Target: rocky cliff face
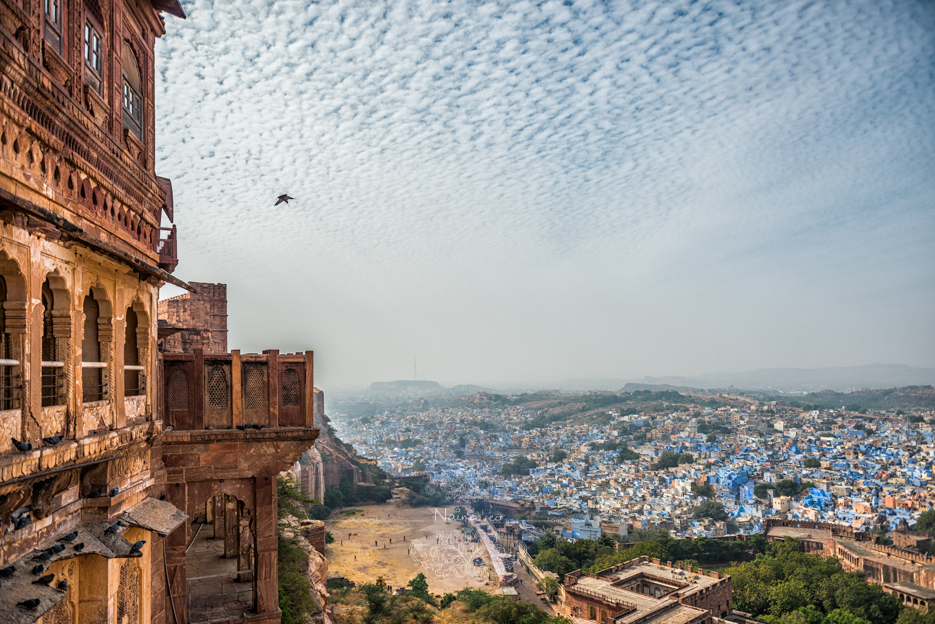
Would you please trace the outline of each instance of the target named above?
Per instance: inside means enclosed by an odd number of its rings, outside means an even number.
[[[319,624],[333,624],[333,607],[328,605],[329,594],[326,587],[328,576],[328,563],[325,557],[311,546],[305,538],[299,540],[301,546],[308,556],[308,564],[307,574],[312,591],[312,595],[320,611],[312,616],[313,621]]]
[[[355,452],[335,438],[327,424],[327,418],[323,417],[324,422],[319,424],[320,434],[313,449],[307,452],[295,466],[292,471],[303,490],[313,498],[323,501],[325,489],[339,486],[343,480],[356,484],[360,483],[374,484],[369,470],[376,467],[374,462],[357,456]]]

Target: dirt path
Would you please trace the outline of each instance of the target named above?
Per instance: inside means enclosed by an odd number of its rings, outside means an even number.
[[[392,587],[402,587],[420,572],[425,574],[431,592],[437,594],[456,591],[465,587],[497,591],[497,583],[482,544],[465,541],[459,532],[461,524],[455,521],[444,522],[445,509],[397,507],[391,502],[383,505],[358,507],[358,513],[336,512],[325,524],[336,541],[328,546],[326,554],[330,572],[340,574],[358,583],[374,582],[380,575]],[[476,567],[471,561],[478,556],[484,558],[485,566]],[[446,513],[451,513],[454,507],[449,507]]]

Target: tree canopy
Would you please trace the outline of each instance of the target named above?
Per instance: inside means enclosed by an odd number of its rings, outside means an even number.
[[[734,591],[734,602],[737,609],[750,612],[756,617],[770,616],[773,622],[810,624],[813,620],[806,618],[811,604],[825,619],[814,619],[821,624],[829,624],[829,617],[836,624],[860,624],[860,620],[880,624],[895,624],[902,607],[898,597],[884,592],[880,586],[871,584],[857,574],[844,572],[836,558],[804,554],[801,542],[786,539],[771,546],[768,553],[758,556],[756,560],[738,564],[725,571],[730,574]]]
[[[531,469],[538,467],[537,462],[524,456],[521,456],[510,462],[504,464],[501,469],[500,474],[505,476],[520,475],[529,475]]]
[[[693,508],[693,517],[700,519],[708,518],[717,521],[724,521],[728,520],[729,516],[723,504],[716,501],[707,501]]]

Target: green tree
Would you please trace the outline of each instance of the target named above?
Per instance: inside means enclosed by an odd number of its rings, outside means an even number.
[[[657,541],[652,540],[635,544],[634,546],[611,553],[602,554],[597,557],[594,564],[589,568],[592,573],[630,560],[642,556],[646,556],[652,558],[667,559],[668,554],[665,548]]]
[[[546,532],[539,538],[535,542],[539,549],[542,550],[551,549],[556,547],[558,540],[554,533]]]
[[[708,484],[701,485],[697,484],[692,484],[691,488],[691,492],[697,496],[702,496],[707,497],[711,496],[711,491]]]
[[[727,569],[726,573],[730,575],[732,584],[734,605],[737,609],[757,615],[765,613],[769,610],[769,598],[768,589],[775,577],[774,569],[757,561],[741,563]]]
[[[505,596],[493,596],[488,602],[477,611],[481,617],[491,621],[495,624],[546,624],[550,617],[533,603],[514,600]]]
[[[928,610],[917,610],[913,608],[904,608],[897,620],[897,624],[935,624],[935,608],[928,607]]]
[[[758,498],[766,500],[768,494],[768,490],[772,489],[775,490],[775,485],[770,483],[763,483],[757,484],[754,488],[754,495]]]
[[[326,544],[331,544],[335,542],[335,539],[333,535],[330,531],[326,531],[325,534],[325,540]]]
[[[512,462],[505,463],[501,469],[500,474],[505,476],[520,475],[529,475],[531,469],[538,467],[537,462],[526,457],[518,457]]]
[[[804,461],[804,468],[821,468],[821,463],[818,459],[814,458],[809,458]]]
[[[292,478],[282,477],[277,477],[277,484],[278,512],[278,517],[280,521],[288,516],[292,516],[298,519],[307,519],[307,514],[306,510],[309,506],[317,504],[318,501],[309,497],[299,489],[298,485]]]
[[[407,586],[411,588],[412,594],[424,601],[434,605],[435,603],[434,597],[429,592],[429,587],[425,575],[420,572],[419,574],[408,582]]]
[[[534,562],[536,566],[543,570],[553,572],[563,578],[565,574],[574,571],[576,567],[571,559],[562,555],[557,548],[551,548],[542,551],[535,557]]]
[[[544,593],[549,600],[553,600],[557,594],[559,584],[556,578],[549,576],[545,576],[536,583],[537,588]]]
[[[368,624],[372,624],[381,616],[388,611],[391,606],[390,596],[386,591],[384,584],[376,583],[367,583],[359,586],[360,591],[364,594],[368,609],[368,613],[364,617],[364,621]]]
[[[711,433],[706,436],[706,443],[710,444],[713,443],[717,442],[718,438],[716,434],[712,433]]]
[[[315,504],[309,509],[308,513],[308,517],[311,519],[324,521],[329,517],[332,512],[328,506],[320,504]]]
[[[693,517],[698,519],[709,518],[716,521],[723,521],[727,520],[729,516],[723,504],[716,501],[707,501],[697,506],[693,510]]]
[[[667,530],[661,527],[656,526],[652,526],[646,529],[636,529],[628,534],[628,541],[636,543],[651,541],[657,541],[664,538],[668,538],[669,534]]]
[[[673,451],[665,451],[660,456],[656,466],[657,469],[665,469],[677,466],[679,462],[679,454]]]
[[[625,444],[624,444],[619,447],[617,457],[618,463],[622,463],[626,461],[634,461],[639,459],[640,455],[636,452],[631,449]]]
[[[818,590],[818,597],[826,612],[830,613],[836,609],[842,609],[869,621],[882,624],[895,624],[902,606],[898,597],[884,592],[880,586],[868,583],[858,575],[850,573],[841,573],[824,580]]]
[[[917,520],[916,524],[912,528],[914,531],[923,533],[933,537],[935,537],[935,509],[931,509],[922,513]]]
[[[442,597],[440,604],[440,608],[444,609],[448,608],[451,604],[457,600],[455,595],[451,593],[445,593]]]
[[[411,471],[415,473],[418,472],[423,472],[427,469],[425,465],[421,458],[417,458],[411,467]]]
[[[345,504],[342,491],[338,488],[331,487],[325,491],[324,500],[324,504],[332,510],[343,507]]]
[[[568,453],[563,450],[555,450],[551,457],[551,463],[560,463],[564,461],[568,457]]]
[[[840,609],[836,609],[828,614],[824,620],[823,624],[870,624],[872,623],[851,613]]]
[[[809,600],[808,592],[806,586],[800,580],[792,579],[771,585],[768,590],[769,612],[776,616],[780,616],[788,612],[796,610],[807,605]]]

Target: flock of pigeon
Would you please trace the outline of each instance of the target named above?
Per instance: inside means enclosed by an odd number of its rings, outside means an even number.
[[[65,550],[67,545],[75,540],[79,534],[76,530],[58,539],[60,543],[42,551],[32,559],[39,562],[31,568],[31,574],[39,577],[31,584],[49,587],[55,578],[53,574],[43,574],[45,567],[44,562],[49,560],[53,556]],[[17,602],[17,606],[29,610],[35,609],[42,602],[38,597]],[[0,587],[2,587],[2,579],[7,579],[12,577],[17,573],[17,569],[13,565],[0,569]],[[139,554],[146,541],[137,541],[131,547],[128,555],[133,556]],[[113,534],[121,527],[121,523],[115,523],[107,528],[103,533],[107,534]],[[60,591],[66,591],[68,587],[67,579],[58,582],[54,587]],[[77,552],[81,552],[86,547],[84,543],[79,542],[70,546]]]
[[[49,586],[54,579],[54,574],[43,574],[45,567],[44,562],[48,561],[55,555],[62,552],[66,549],[66,544],[70,544],[78,537],[78,532],[74,531],[57,540],[60,543],[42,551],[31,559],[38,562],[32,568],[30,573],[39,577],[31,583],[35,585]],[[14,531],[18,531],[28,526],[32,522],[28,511],[24,511],[18,516],[11,516]],[[104,488],[96,489],[88,494],[87,498],[99,498],[107,494],[111,497],[118,495],[120,491],[117,486],[107,492]],[[16,603],[19,607],[29,610],[37,608],[42,601],[38,598],[32,598]],[[13,565],[0,569],[0,589],[4,579],[13,577],[17,571]],[[19,441],[11,437],[14,448],[23,453],[30,451],[33,447],[31,443]],[[129,556],[137,556],[140,552],[146,541],[137,541],[130,547]],[[59,435],[41,439],[49,446],[56,446],[62,439]],[[122,525],[118,522],[107,527],[104,532],[105,535],[116,533]],[[82,541],[71,545],[72,550],[80,553],[86,547]],[[61,591],[66,591],[68,586],[65,579],[56,584],[56,588]],[[51,478],[34,484],[39,489],[51,482]],[[0,505],[6,499],[6,495],[0,495]],[[263,426],[252,426],[258,429]],[[163,494],[161,500],[166,499]]]

